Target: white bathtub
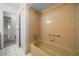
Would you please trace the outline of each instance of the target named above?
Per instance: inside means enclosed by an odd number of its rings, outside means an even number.
[[[79,56],[79,53],[78,52],[71,49],[64,48],[57,45],[48,43],[43,41],[37,41],[33,43],[30,45],[30,50],[32,55],[37,56]]]

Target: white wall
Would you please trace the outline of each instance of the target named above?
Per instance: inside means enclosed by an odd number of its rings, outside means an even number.
[[[4,3],[0,3],[0,9],[6,11],[10,12],[17,13],[18,10],[17,10],[13,7],[5,5]]]
[[[21,44],[24,50],[26,51],[27,47],[28,40],[27,42],[28,39],[26,38],[28,37],[27,34],[27,19],[26,15],[27,17],[26,12],[26,3],[22,9],[21,10],[21,14],[20,12],[21,18],[20,16],[21,20],[20,18],[21,24]]]
[[[22,18],[20,20],[21,24],[20,28],[21,26],[21,47],[25,50],[23,51],[28,52],[26,51],[28,48],[28,25],[29,27],[28,22],[29,24],[27,14],[27,8],[26,4],[23,4],[21,7],[20,12],[19,10],[20,14],[20,18]]]
[[[18,39],[17,43],[19,43],[19,33],[20,35],[19,30],[21,26],[19,28],[19,21],[20,21],[22,20],[18,18],[21,18],[22,9],[25,7],[25,4],[22,4],[20,7],[20,8],[17,13],[17,19],[19,20],[16,20],[16,33],[17,37],[16,38]],[[21,41],[23,40],[22,38]]]

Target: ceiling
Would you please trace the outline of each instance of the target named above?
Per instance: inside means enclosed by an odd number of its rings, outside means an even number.
[[[32,7],[37,11],[40,12],[46,9],[47,8],[51,7],[52,6],[56,5],[56,3],[32,3]],[[20,9],[23,4],[24,3],[0,3],[0,5],[8,6],[16,10]]]
[[[21,7],[20,6],[23,4],[21,3],[5,3],[5,5],[10,6],[17,9]]]
[[[49,7],[56,5],[56,3],[33,3],[32,6],[36,11],[40,12],[44,10]]]
[[[0,7],[8,8],[8,7],[12,8],[12,9],[17,11],[17,9],[18,11],[23,4],[24,3],[0,3]]]

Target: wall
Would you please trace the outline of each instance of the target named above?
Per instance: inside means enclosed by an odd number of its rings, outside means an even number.
[[[76,35],[77,37],[76,32],[76,5],[74,4],[65,4],[63,5],[58,7],[54,9],[52,9],[48,12],[43,13],[41,19],[41,39],[50,43],[54,43],[60,45],[60,46],[72,49],[75,49],[76,47],[77,39]],[[60,35],[60,37],[52,37],[50,38],[49,34],[56,35]],[[49,40],[51,39],[56,39],[53,41]]]
[[[17,20],[17,31],[16,32],[17,32],[17,35],[18,37],[17,37],[19,39],[20,38],[21,41],[20,42],[21,43],[21,48],[23,48],[24,52],[27,53],[28,52],[28,26],[29,26],[28,23],[29,23],[29,20],[28,20],[28,9],[27,9],[27,4],[26,3],[23,3],[21,6],[18,12],[18,14],[19,16],[18,17],[21,19]],[[20,32],[18,31],[18,29],[20,29]],[[20,34],[20,37],[19,37],[19,34]],[[19,26],[19,25],[21,25]],[[20,24],[19,23],[20,23]]]
[[[31,6],[28,10],[29,10],[29,41],[30,43],[34,42],[35,39],[34,36],[36,33],[39,37],[40,27],[40,17],[39,13],[35,11]]]
[[[21,10],[20,17],[20,23],[21,21],[20,26],[21,32],[20,30],[21,34],[21,38],[20,36],[21,40],[21,46],[25,52],[26,50],[26,42],[27,44],[26,38],[27,34],[26,36],[26,28],[27,30],[26,23],[26,19],[27,21],[26,16],[26,6],[23,6],[25,7]]]
[[[7,12],[17,13],[18,9],[17,10],[14,8],[10,6],[5,5],[7,4],[1,3],[0,4],[0,10],[9,11]]]

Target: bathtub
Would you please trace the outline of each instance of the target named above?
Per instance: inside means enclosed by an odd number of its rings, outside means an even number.
[[[33,42],[30,46],[30,51],[32,55],[37,56],[79,56],[79,52],[78,51],[74,51],[74,50],[63,47],[62,47],[58,45],[52,44],[42,41],[35,41],[37,42]]]

